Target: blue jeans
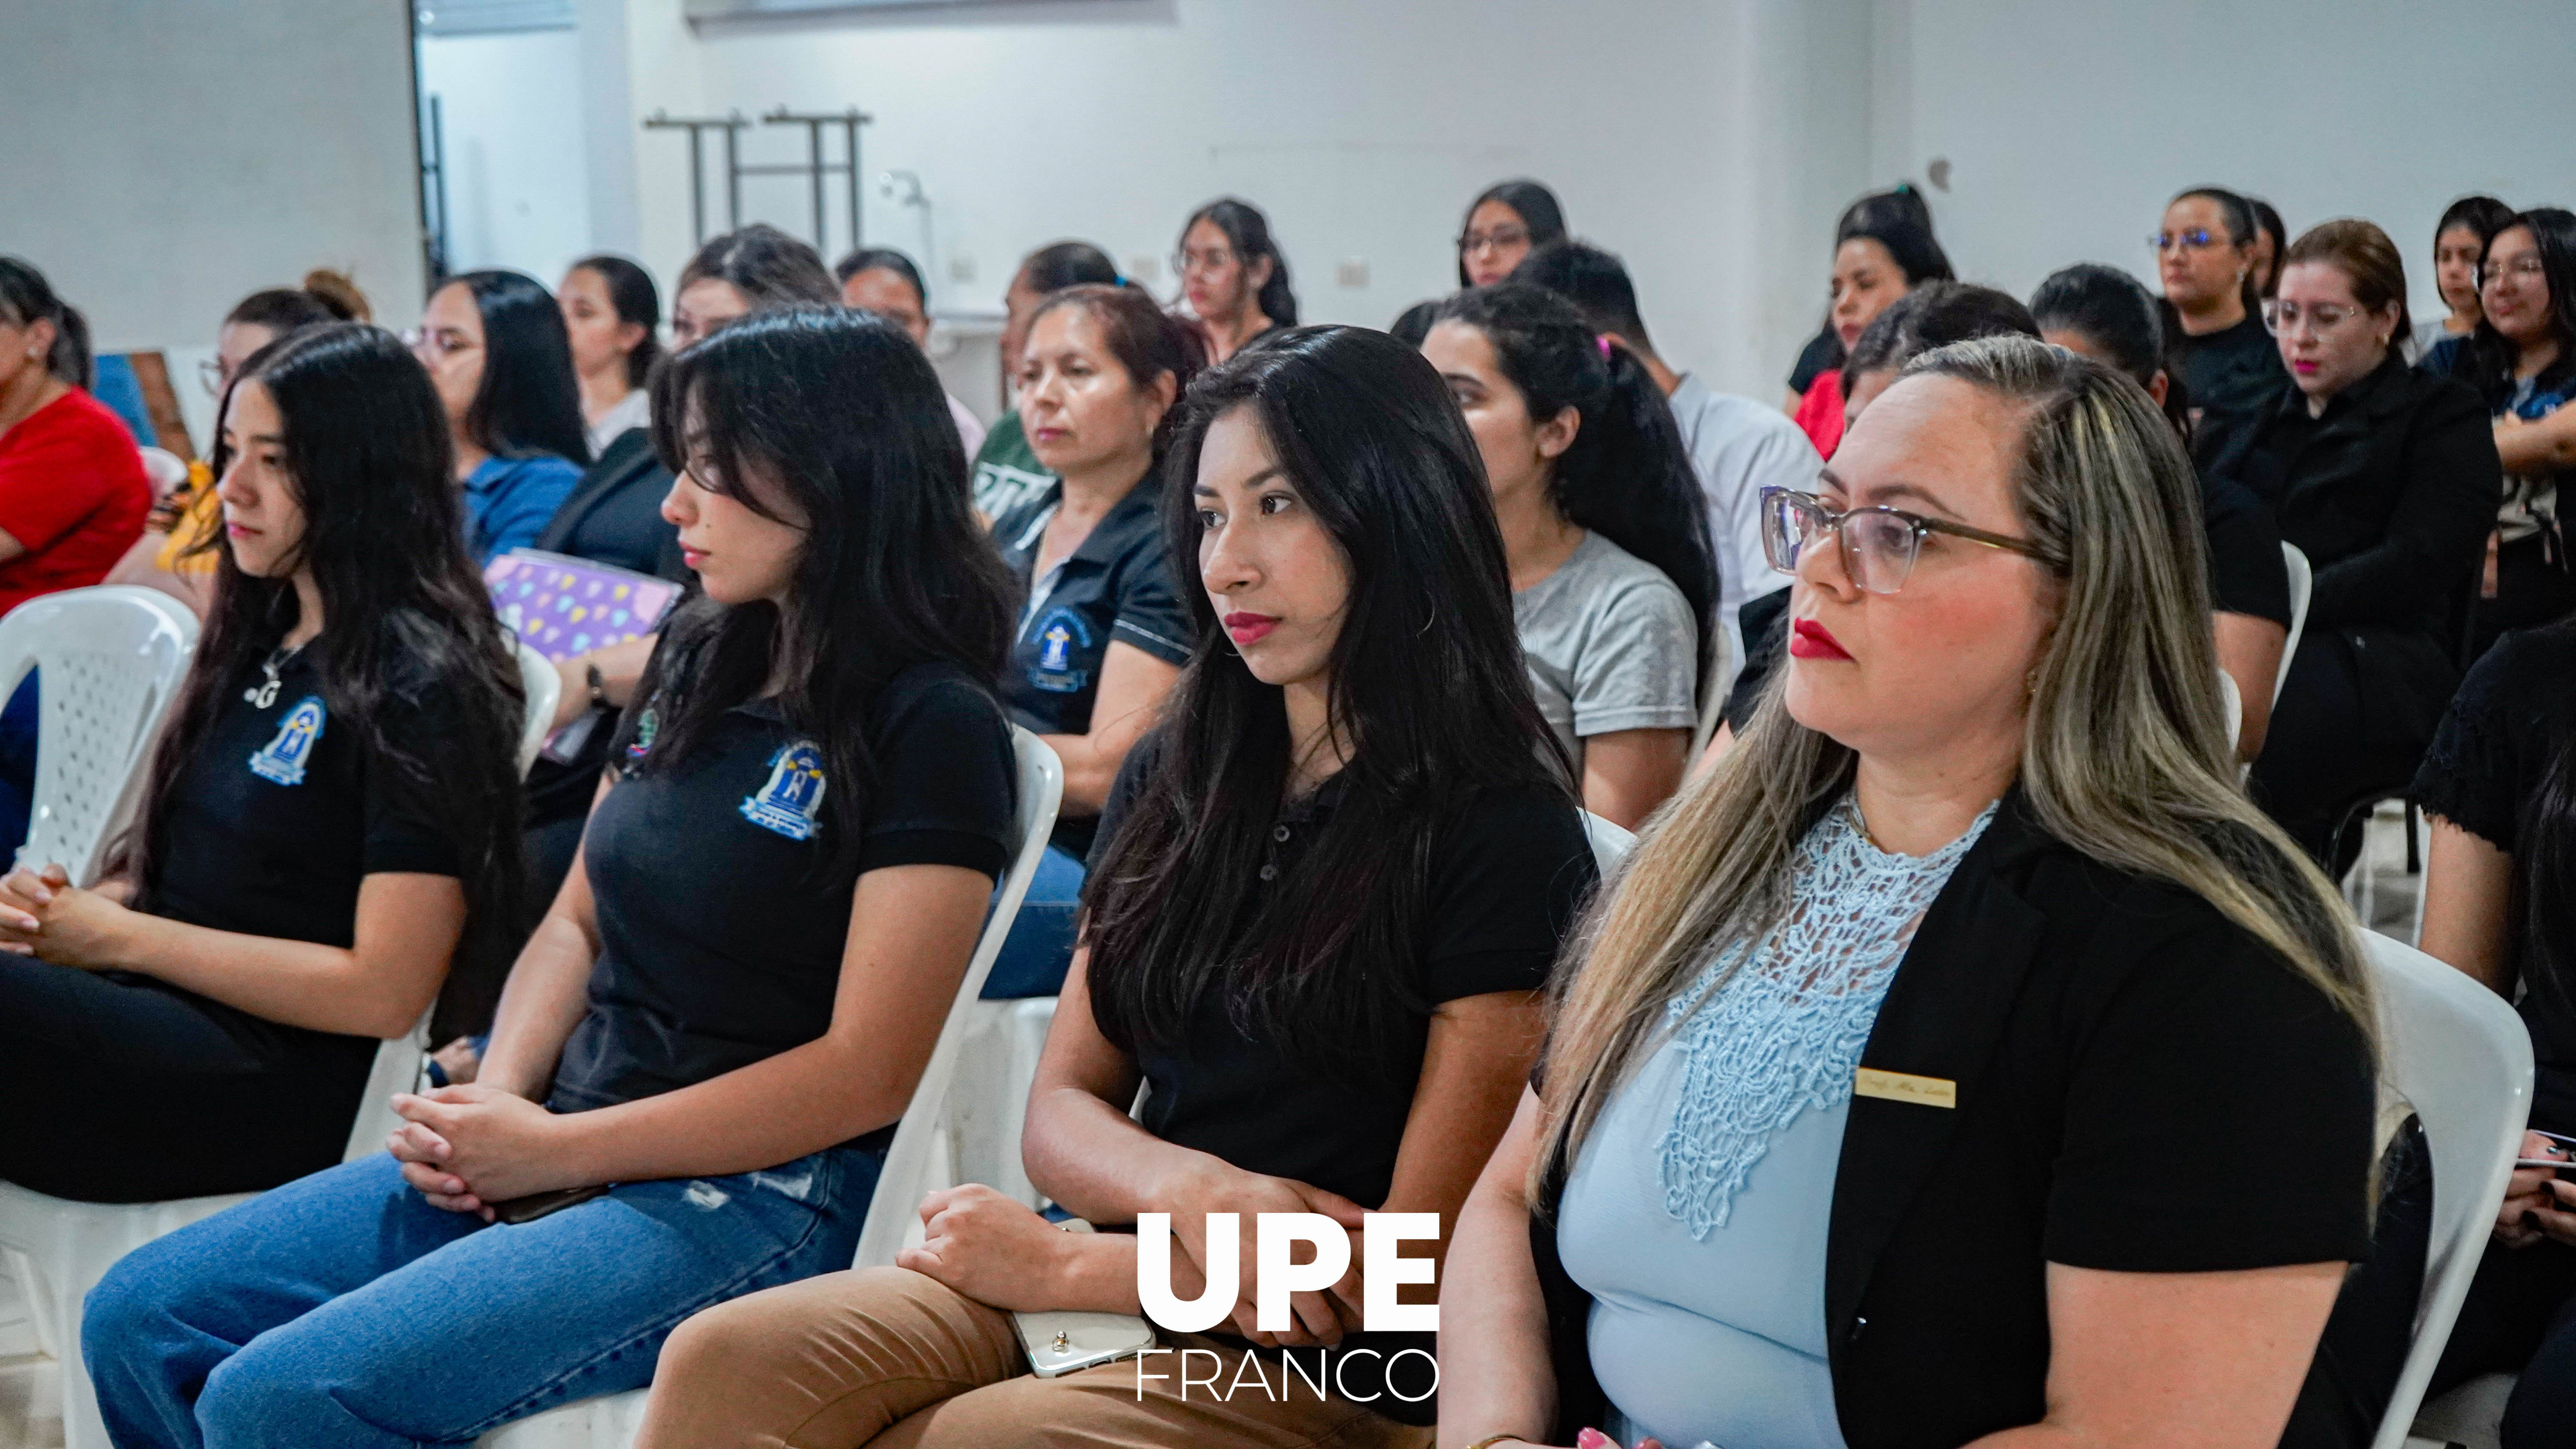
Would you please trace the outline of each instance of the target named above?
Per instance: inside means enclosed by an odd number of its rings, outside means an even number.
[[[29,834],[39,726],[39,672],[32,669],[0,709],[0,867],[5,867]],[[65,863],[77,870],[79,862]]]
[[[1085,873],[1084,863],[1069,852],[1051,843],[1042,854],[1019,912],[980,993],[984,1001],[1058,995],[1068,973],[1075,942],[1075,920]]]
[[[665,1337],[694,1312],[755,1291],[848,1267],[883,1160],[879,1153],[838,1147],[764,1171],[714,1178],[636,1183],[522,1226],[494,1225],[432,1207],[404,1182],[386,1153],[308,1176],[144,1246],[121,1260],[86,1299],[81,1345],[110,1435],[118,1447],[291,1445],[313,1449],[467,1444],[495,1426],[557,1404],[646,1386]]]

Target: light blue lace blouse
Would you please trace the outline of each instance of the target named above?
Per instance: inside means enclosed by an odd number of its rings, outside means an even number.
[[[1848,798],[1811,830],[1792,866],[1790,918],[1754,944],[1729,943],[1667,1008],[1665,1036],[1605,1108],[1570,1176],[1559,1219],[1559,1245],[1568,1271],[1595,1299],[1588,1331],[1592,1363],[1624,1426],[1621,1443],[1649,1433],[1676,1449],[1706,1441],[1723,1449],[1841,1449],[1822,1320],[1828,1212],[1856,1069],[1883,998],[1922,915],[1994,815],[1991,805],[1959,839],[1921,858],[1883,852],[1870,843]]]

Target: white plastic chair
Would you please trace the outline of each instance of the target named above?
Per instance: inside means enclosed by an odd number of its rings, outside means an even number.
[[[2282,549],[2287,577],[2291,616],[2280,664],[2277,671],[2273,699],[2276,705],[2301,639],[2313,589],[2312,569],[2304,554],[2294,546],[2284,542]]]
[[[1600,873],[1605,880],[1613,876],[1638,839],[1633,833],[1597,815],[1585,810],[1581,817],[1588,841],[1594,852]]]
[[[0,701],[15,692],[30,670],[41,670],[36,774],[28,836],[17,857],[30,864],[61,863],[81,884],[95,882],[110,845],[137,805],[145,760],[178,691],[199,634],[199,623],[183,604],[154,590],[132,586],[105,586],[50,594],[28,601],[0,618]]]
[[[2527,1121],[2533,1085],[2533,1058],[2527,1028],[2498,995],[2439,960],[2385,936],[2363,931],[2367,967],[2382,1015],[2386,1084],[2413,1106],[2426,1135],[2433,1171],[2433,1219],[2413,1338],[2372,1449],[2401,1449],[2486,1246]]]
[[[1018,769],[1018,848],[921,1077],[897,1127],[863,1224],[852,1266],[889,1266],[909,1234],[919,1234],[918,1205],[928,1192],[954,1184],[944,1109],[973,1006],[1009,931],[1050,836],[1062,795],[1062,766],[1054,752],[1033,734],[1014,726],[1012,733]],[[489,1432],[478,1441],[479,1449],[621,1449],[632,1442],[648,1394],[638,1390],[558,1406]]]
[[[525,777],[552,732],[552,720],[560,701],[561,678],[553,662],[523,640],[513,640],[526,698],[526,713],[517,758],[519,773]]]

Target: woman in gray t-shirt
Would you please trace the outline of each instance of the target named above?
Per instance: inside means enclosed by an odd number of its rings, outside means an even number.
[[[1586,809],[1633,829],[1681,784],[1696,716],[1704,646],[1718,594],[1718,577],[1695,476],[1664,398],[1636,358],[1586,325],[1570,303],[1540,288],[1508,282],[1461,293],[1442,304],[1422,351],[1448,382],[1479,445],[1508,555],[1516,617],[1533,690],[1573,769]]]

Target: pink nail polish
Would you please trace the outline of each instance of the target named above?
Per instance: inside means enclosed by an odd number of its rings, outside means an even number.
[[[1595,1429],[1586,1427],[1580,1431],[1577,1438],[1577,1449],[1619,1449],[1618,1445],[1606,1435]]]

